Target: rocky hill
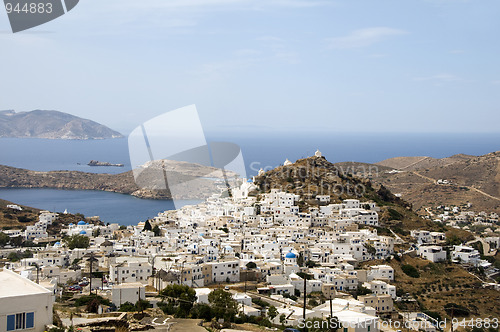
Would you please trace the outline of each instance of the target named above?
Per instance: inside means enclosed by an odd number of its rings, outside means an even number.
[[[354,198],[363,201],[374,201],[381,207],[380,216],[381,226],[390,228],[404,236],[408,235],[410,229],[424,228],[431,230],[441,230],[436,224],[423,219],[413,212],[410,203],[394,195],[382,184],[376,182],[367,175],[363,177],[357,170],[367,168],[370,164],[354,163],[346,163],[332,164],[323,157],[311,157],[301,159],[290,165],[277,167],[255,178],[255,182],[261,193],[268,192],[272,189],[277,189],[301,195],[301,201],[299,201],[299,207],[304,210],[310,205],[319,204],[316,199],[316,195],[330,195],[333,202],[339,203],[344,199]],[[375,172],[376,166],[371,170]],[[389,231],[385,229],[380,231]]]
[[[36,110],[30,112],[0,111],[0,137],[29,138],[68,139],[102,139],[123,137],[120,133],[96,122],[58,111]]]
[[[481,156],[457,155],[441,159],[434,159],[426,157],[421,157],[420,161],[413,158],[395,158],[378,163],[384,167],[391,165],[395,168],[391,171],[381,170],[373,181],[384,185],[394,193],[398,193],[407,201],[412,203],[416,209],[428,206],[447,205],[462,205],[470,202],[474,211],[500,212],[500,152],[494,152]]]
[[[13,205],[14,203],[0,199],[0,226],[4,228],[17,228],[33,224],[37,221],[40,210],[33,208],[24,206],[16,205],[21,207],[22,210],[18,210],[7,207],[9,205]]]
[[[418,170],[432,168],[450,165],[457,162],[469,160],[475,157],[474,156],[462,154],[459,154],[449,157],[438,159],[430,157],[424,157],[420,156],[412,157],[397,157],[384,160],[380,162],[376,163],[376,165],[387,167],[394,169],[408,171]]]

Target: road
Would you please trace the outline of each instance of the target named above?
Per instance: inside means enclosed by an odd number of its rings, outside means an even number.
[[[464,187],[477,192],[491,199],[493,199],[499,201],[500,201],[500,198],[493,196],[481,190],[471,186],[461,185],[459,186]],[[410,172],[420,177],[430,181],[436,183],[437,180],[431,178],[423,175],[415,171],[412,171]]]
[[[170,327],[169,332],[206,332],[206,329],[203,327],[198,325],[200,321],[199,319],[172,319],[169,321]]]
[[[490,246],[488,242],[487,242],[483,239],[479,237],[474,238],[476,239],[467,242],[466,245],[470,245],[471,244],[479,241],[482,245],[483,251],[483,255],[486,256],[495,256],[496,254],[496,250],[490,252]]]
[[[423,157],[423,158],[415,162],[403,167],[402,167],[397,170],[403,170],[407,168],[415,165],[425,160],[431,158],[429,157]]]

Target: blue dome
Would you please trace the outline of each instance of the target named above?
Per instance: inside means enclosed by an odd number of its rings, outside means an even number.
[[[296,255],[292,252],[291,251],[289,252],[285,255],[285,258],[289,258],[293,259],[296,258]]]
[[[70,223],[69,226],[74,226],[74,224],[72,223]]]
[[[252,181],[253,183],[252,179],[248,179],[247,182],[251,183]]]
[[[60,242],[56,242],[55,245],[60,245],[61,243]]]
[[[81,230],[79,234],[83,235],[87,234],[87,232],[83,230],[82,231]]]
[[[80,221],[79,220],[78,225],[86,225],[85,221]]]

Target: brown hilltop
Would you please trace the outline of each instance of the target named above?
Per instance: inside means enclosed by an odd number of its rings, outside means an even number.
[[[400,193],[404,199],[412,203],[416,209],[426,206],[449,205],[459,205],[471,202],[473,210],[500,213],[500,152],[495,152],[480,156],[457,155],[441,159],[428,159],[412,164],[406,161],[406,166],[396,158],[384,161],[378,164],[398,166],[399,172],[381,172],[379,178],[373,181],[384,185],[395,193]],[[439,179],[447,180],[448,184],[436,184]]]
[[[419,170],[438,167],[445,166],[453,164],[457,162],[464,161],[474,158],[474,156],[462,154],[457,154],[450,157],[443,158],[439,159],[434,158],[425,156],[403,157],[396,157],[384,160],[380,162],[376,163],[376,165],[388,167],[394,169],[408,171]]]

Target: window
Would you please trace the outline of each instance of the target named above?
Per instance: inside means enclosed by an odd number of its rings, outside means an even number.
[[[21,330],[26,329],[30,329],[34,327],[34,312],[31,312],[27,313],[20,313],[9,315],[7,317],[7,331]]]

